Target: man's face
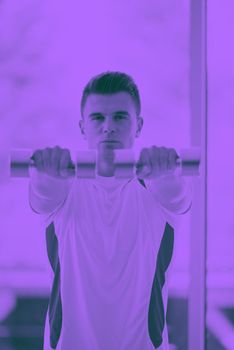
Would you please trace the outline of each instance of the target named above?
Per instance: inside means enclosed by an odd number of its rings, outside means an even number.
[[[136,137],[140,136],[140,132],[143,125],[143,119],[136,115],[136,110],[134,102],[131,96],[126,92],[119,92],[110,95],[106,94],[90,94],[86,101],[83,112],[83,120],[79,121],[81,131],[85,139],[87,140],[89,149],[97,149],[100,145],[108,147],[112,147],[122,149],[132,148]],[[106,141],[117,141],[109,145]]]

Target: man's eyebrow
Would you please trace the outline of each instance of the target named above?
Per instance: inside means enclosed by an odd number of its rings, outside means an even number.
[[[90,114],[89,113],[89,117],[95,116],[99,116],[103,114],[99,112],[94,112]]]
[[[116,111],[112,114],[120,114],[129,115],[129,113],[128,112],[123,110],[118,110],[120,111]]]
[[[113,114],[119,114],[128,115],[129,117],[129,113],[127,111],[121,110],[119,110],[112,113]],[[94,112],[90,114],[89,113],[89,117],[96,116],[104,115],[102,113],[98,112]]]

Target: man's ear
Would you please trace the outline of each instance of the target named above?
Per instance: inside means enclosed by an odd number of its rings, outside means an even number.
[[[79,125],[81,133],[82,134],[84,139],[86,140],[87,139],[85,134],[84,121],[82,118],[80,121],[79,119]]]
[[[139,136],[141,132],[142,126],[143,128],[144,121],[142,117],[140,116],[138,116],[137,119],[137,126],[136,137],[140,137]]]

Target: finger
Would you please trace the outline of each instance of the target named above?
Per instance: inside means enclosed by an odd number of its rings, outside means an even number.
[[[160,162],[160,151],[159,147],[153,146],[152,146],[150,150],[151,154],[151,160],[153,168],[154,175],[155,174],[157,174],[160,170],[161,163]]]
[[[144,178],[150,174],[152,170],[152,165],[150,157],[149,150],[145,148],[144,147],[141,151],[139,159],[136,165],[137,170],[136,173],[139,177],[140,178]]]
[[[136,165],[139,169],[139,167],[143,167],[146,163],[147,165],[148,159],[147,152],[148,154],[148,152],[146,148],[143,148],[140,153],[140,155],[138,161],[137,160]]]
[[[176,152],[175,149],[171,148],[169,150],[168,166],[168,170],[173,172],[176,168],[176,161],[179,157]]]
[[[51,149],[49,148],[45,148],[42,152],[42,159],[44,171],[49,174],[50,173],[51,165],[51,158],[50,160]]]
[[[34,162],[34,165],[37,170],[41,172],[43,171],[43,167],[44,167],[43,163],[42,150],[38,149],[40,150],[36,150],[33,154],[31,158]]]
[[[161,173],[165,173],[167,171],[168,165],[168,149],[164,147],[160,147],[159,150],[159,159],[160,169],[159,169]]]
[[[59,168],[59,172],[60,176],[65,178],[69,176],[71,172],[71,170],[69,170],[69,166],[73,165],[72,164],[71,156],[70,155],[70,151],[68,149],[64,149],[63,151],[62,149],[60,160]]]
[[[60,155],[61,151],[60,147],[57,146],[53,148],[51,154],[51,174],[55,176],[59,176],[59,171],[60,159]]]

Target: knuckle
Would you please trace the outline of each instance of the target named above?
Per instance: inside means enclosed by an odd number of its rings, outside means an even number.
[[[156,146],[152,146],[152,148],[153,152],[158,153],[160,150],[160,148]]]
[[[40,166],[40,165],[42,162],[42,151],[38,149],[38,150],[35,151],[32,156],[31,159],[33,159],[34,163],[36,167]]]
[[[34,152],[32,157],[35,159],[38,159],[41,155],[41,150],[37,149],[39,150],[37,150]]]
[[[152,154],[157,155],[159,151],[157,147],[156,146],[152,146],[151,150]]]
[[[68,158],[65,152],[62,152],[59,160],[59,170],[63,170],[66,169],[69,162]]]
[[[49,149],[48,148],[44,148],[42,151],[43,156],[44,154],[48,154],[49,153]]]
[[[51,149],[49,148],[45,148],[43,152],[43,161],[46,167],[48,167],[48,165],[51,160]]]
[[[68,158],[70,154],[69,150],[67,149],[63,149],[61,153],[61,156],[64,158]]]
[[[51,158],[53,159],[57,159],[59,154],[59,151],[56,147],[52,149],[51,154]]]
[[[160,147],[159,149],[160,153],[164,153],[167,149],[164,147]]]
[[[58,146],[53,147],[51,150],[51,154],[52,152],[53,156],[57,156],[58,153],[59,155],[60,149]]]
[[[160,150],[156,147],[153,147],[152,150],[152,155],[156,161],[158,159],[160,154]]]
[[[68,149],[64,149],[63,151],[64,157],[69,158],[70,156],[70,151]]]
[[[143,149],[142,147],[142,153],[144,156],[147,152],[148,154],[148,149],[144,147]]]

